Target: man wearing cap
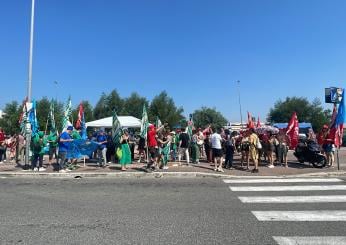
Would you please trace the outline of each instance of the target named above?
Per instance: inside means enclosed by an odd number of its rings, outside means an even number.
[[[58,156],[60,161],[59,162],[59,172],[65,172],[68,170],[65,170],[65,164],[67,153],[68,150],[70,146],[70,142],[74,141],[73,140],[71,136],[72,130],[73,130],[73,126],[68,126],[66,131],[65,131],[60,134],[59,141],[59,152]]]
[[[98,153],[98,165],[101,167],[105,167],[107,162],[107,156],[106,158],[107,148],[107,137],[105,134],[104,130],[101,129],[98,134],[96,138],[97,143],[98,141],[99,146],[97,151]],[[102,161],[102,157],[103,159],[103,164]]]

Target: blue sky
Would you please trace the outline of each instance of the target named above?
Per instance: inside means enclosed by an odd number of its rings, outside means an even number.
[[[331,86],[345,87],[346,69],[346,1],[342,0],[259,0],[255,1],[241,0],[97,0],[36,0],[33,73],[33,97],[38,99],[44,96],[56,97],[64,102],[70,93],[75,106],[83,99],[88,99],[94,106],[101,93],[117,89],[123,98],[135,91],[150,100],[162,90],[166,90],[179,106],[183,106],[187,115],[202,106],[215,107],[231,121],[240,120],[236,80],[240,81],[241,99],[244,119],[247,111],[264,119],[276,100],[290,96],[300,96],[324,99],[324,88]],[[0,87],[0,108],[12,100],[20,101],[25,97],[27,88],[30,14],[31,0],[12,0],[0,2]],[[53,81],[59,81],[58,87],[54,85]]]

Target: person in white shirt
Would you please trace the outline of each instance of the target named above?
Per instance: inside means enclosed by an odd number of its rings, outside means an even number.
[[[219,128],[216,132],[211,135],[211,140],[212,150],[214,158],[214,162],[215,166],[214,171],[224,172],[224,170],[222,168],[223,159],[222,142],[223,140],[220,134],[221,130]],[[219,166],[218,164],[219,162]]]

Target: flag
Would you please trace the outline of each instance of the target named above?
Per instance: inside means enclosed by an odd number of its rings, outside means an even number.
[[[68,125],[69,119],[70,115],[71,117],[72,111],[72,105],[71,98],[70,96],[65,107],[65,110],[62,123],[62,130],[60,131],[64,131]]]
[[[22,111],[20,115],[19,121],[18,122],[20,126],[21,134],[24,135],[25,135],[25,126],[27,122],[28,115],[27,114],[28,110],[27,109],[27,103],[28,99],[26,98],[23,102],[22,107]]]
[[[248,112],[247,111],[248,117],[248,121],[247,128],[254,128],[255,126],[250,113]]]
[[[187,132],[190,138],[191,139],[192,139],[192,135],[193,135],[192,131],[194,127],[193,118],[191,113],[190,115],[187,128]]]
[[[34,136],[38,133],[39,129],[39,126],[36,113],[36,101],[34,100],[33,99],[32,104],[30,110],[28,112],[28,119],[31,125],[31,128],[32,136]]]
[[[112,126],[112,138],[115,145],[117,148],[120,144],[120,139],[122,135],[122,129],[120,123],[120,122],[115,111],[113,111]]]
[[[51,100],[50,105],[49,117],[49,121],[51,128],[50,130],[55,133],[56,131],[56,126],[54,112],[54,102],[55,101]]]
[[[260,128],[261,126],[260,119],[258,115],[258,118],[256,128]]]
[[[345,89],[343,89],[341,102],[340,102],[337,114],[335,118],[335,128],[336,126],[335,143],[336,147],[340,147],[342,145],[344,129],[344,123],[346,122],[345,107],[344,95]]]
[[[158,128],[162,126],[162,123],[158,116],[157,115],[155,124],[156,128]]]
[[[78,117],[76,121],[75,126],[76,129],[80,129],[81,128],[83,113],[84,115],[84,111],[82,103],[81,102],[79,106]]]
[[[81,131],[81,135],[80,135],[83,140],[86,140],[87,138],[86,128],[85,119],[84,109],[82,103],[80,103],[79,108],[78,114],[78,118],[76,122],[75,127],[76,129],[80,129]]]
[[[142,114],[141,127],[140,133],[141,137],[147,139],[147,132],[149,124],[148,117],[146,109],[146,107],[147,106],[143,105],[143,110]]]
[[[290,149],[294,149],[298,144],[299,134],[299,124],[296,112],[293,112],[292,116],[289,122],[286,130],[286,134],[287,134],[290,140]]]

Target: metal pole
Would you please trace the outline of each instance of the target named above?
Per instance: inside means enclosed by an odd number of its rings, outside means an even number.
[[[240,81],[239,80],[237,81],[238,87],[237,85],[238,91],[238,96],[239,102],[240,114],[241,124],[241,128],[243,128],[242,112],[241,104],[240,93]]]
[[[33,44],[34,24],[34,16],[35,4],[35,0],[32,0],[31,17],[30,36],[30,40],[29,59],[29,67],[28,84],[28,88],[27,92],[28,102],[31,103],[32,97],[32,66],[33,48]],[[26,136],[26,148],[25,161],[25,165],[28,165],[29,161],[29,154],[31,137],[31,133],[27,133]]]
[[[337,149],[337,166],[338,172],[340,170],[340,166],[339,155],[339,146]]]

